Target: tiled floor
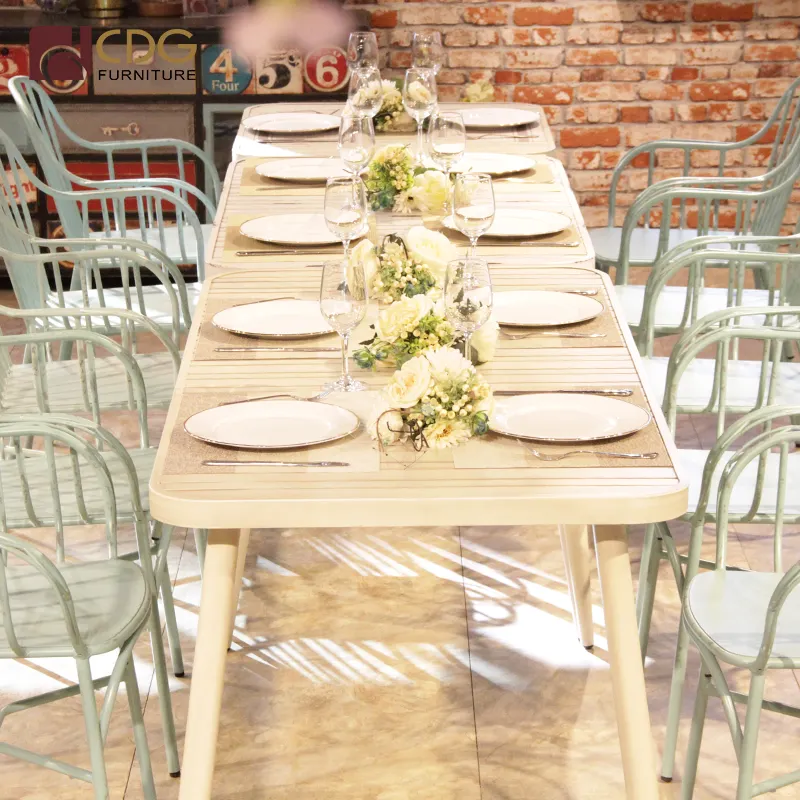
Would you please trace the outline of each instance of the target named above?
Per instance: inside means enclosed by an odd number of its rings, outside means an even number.
[[[233,651],[229,657],[213,797],[220,800],[615,800],[624,796],[598,585],[594,584],[596,646],[591,654],[579,645],[572,625],[558,535],[551,527],[337,530],[259,530],[252,533]],[[78,701],[69,700],[9,718],[0,734],[4,740],[87,765]],[[677,593],[664,566],[661,571],[646,676],[657,747],[663,736],[678,608]],[[699,800],[732,800],[735,788],[735,755],[718,703],[711,703],[695,797]],[[5,758],[0,759],[1,800],[90,800],[92,788],[61,775]],[[201,587],[193,537],[176,530],[170,558],[187,669],[191,669]],[[142,796],[124,698],[114,713],[107,750],[113,800],[139,800]],[[797,768],[799,722],[767,714],[763,715],[756,779]],[[74,676],[70,662],[1,662],[0,701],[58,687]],[[137,648],[137,664],[160,799],[176,800],[178,783],[167,776],[149,646],[144,639]],[[767,568],[772,545],[767,530],[744,526],[735,530],[730,554],[742,566]],[[800,705],[800,689],[795,674],[787,671],[769,682],[769,697]],[[189,679],[173,680],[172,695],[181,741],[186,717]],[[711,433],[694,418],[681,421],[682,446],[699,446]],[[693,654],[679,752],[683,759],[697,667]],[[800,530],[786,535],[786,561],[800,559]],[[71,548],[74,557],[86,557],[94,544],[85,530]],[[680,797],[679,779],[661,787],[661,800]],[[630,532],[634,561],[640,552],[642,530]],[[800,799],[800,788],[789,787],[773,796]]]

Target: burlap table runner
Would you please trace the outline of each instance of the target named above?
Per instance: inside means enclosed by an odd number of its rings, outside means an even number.
[[[256,167],[263,163],[270,161],[285,161],[285,158],[258,158],[252,157],[243,160],[236,168],[242,171],[239,192],[240,196],[248,196],[269,197],[278,195],[309,196],[318,195],[322,198],[325,192],[325,181],[317,183],[308,183],[285,181],[270,179],[260,175],[256,171]]]
[[[513,438],[490,433],[483,437],[475,437],[463,445],[454,449],[454,466],[458,469],[517,468],[632,467],[671,467],[672,463],[657,426],[652,420],[645,428],[635,434],[610,441],[560,444],[556,445],[532,441],[525,444],[545,454],[560,454],[571,450],[584,449],[601,452],[647,453],[657,452],[659,457],[649,460],[633,460],[590,455],[573,456],[557,462],[543,461],[530,454],[525,447]],[[633,396],[623,399],[651,412],[650,406],[639,387],[633,387]],[[573,389],[582,387],[563,387]]]
[[[183,397],[163,468],[163,475],[207,474],[243,472],[288,472],[292,474],[309,471],[346,472],[377,472],[380,468],[380,455],[378,445],[369,435],[367,428],[378,393],[371,391],[348,393],[332,393],[320,401],[348,408],[358,416],[362,424],[355,433],[336,442],[305,448],[274,450],[246,450],[212,445],[195,439],[188,435],[183,428],[185,421],[192,415],[227,402],[248,399],[247,391],[237,395],[229,393],[188,394]],[[299,461],[349,461],[349,467],[293,467],[203,466],[202,460],[228,460],[237,461],[260,460]]]

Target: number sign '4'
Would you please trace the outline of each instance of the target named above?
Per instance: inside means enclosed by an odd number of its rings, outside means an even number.
[[[330,46],[316,49],[306,56],[304,69],[306,81],[313,91],[322,92],[334,92],[343,88],[348,83],[349,73],[345,52],[337,47]]]

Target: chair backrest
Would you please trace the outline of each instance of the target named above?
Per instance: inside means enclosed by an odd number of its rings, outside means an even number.
[[[752,137],[754,142],[772,139],[773,145],[767,165],[768,169],[776,167],[789,155],[800,136],[800,76],[794,80],[783,94],[767,120],[761,130]]]

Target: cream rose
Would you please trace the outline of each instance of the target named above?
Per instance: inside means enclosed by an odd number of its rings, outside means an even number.
[[[445,235],[437,231],[432,231],[422,226],[414,226],[406,233],[405,240],[409,255],[427,266],[441,283],[446,273],[448,263],[458,257],[457,248]]]
[[[457,446],[469,439],[471,435],[471,431],[467,424],[459,420],[441,419],[431,425],[427,426],[424,432],[425,438],[429,446],[434,449],[443,449],[454,446]]]
[[[491,316],[490,319],[470,337],[470,347],[474,354],[475,360],[479,363],[484,363],[494,359],[499,332],[499,325]]]
[[[428,105],[432,103],[433,99],[431,91],[419,81],[413,81],[408,88],[408,98],[415,103],[422,105]]]
[[[445,174],[436,170],[428,170],[414,177],[414,183],[410,191],[411,196],[419,209],[425,213],[444,213],[449,203],[450,191],[450,186]]]
[[[368,295],[368,289],[372,284],[373,278],[377,274],[379,267],[379,262],[376,250],[369,240],[364,239],[351,249],[348,258],[348,280],[354,287],[356,283],[353,268],[359,264],[361,264],[364,274],[364,279]]]
[[[431,375],[434,381],[438,383],[453,381],[466,381],[470,373],[474,371],[472,364],[455,349],[447,347],[441,347],[431,350],[426,353]]]
[[[431,385],[431,374],[428,362],[423,356],[417,356],[405,362],[400,370],[396,371],[385,390],[385,397],[391,407],[400,409],[409,408],[417,404]]]
[[[391,343],[395,342],[404,332],[411,333],[415,329],[420,320],[432,310],[433,302],[427,295],[416,295],[412,297],[404,297],[385,308],[381,311],[375,324],[375,330],[379,339]]]

